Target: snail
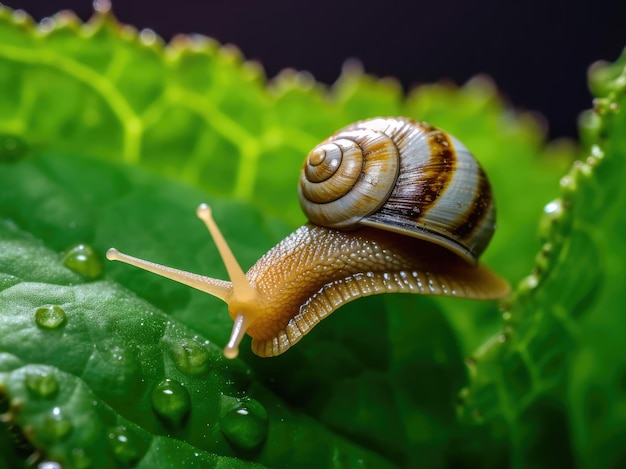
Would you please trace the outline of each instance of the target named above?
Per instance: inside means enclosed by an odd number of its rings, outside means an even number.
[[[252,352],[263,357],[280,355],[296,343],[322,319],[349,301],[374,294],[396,292],[439,295],[487,300],[502,298],[510,292],[508,283],[478,261],[495,230],[495,209],[490,185],[483,170],[471,153],[455,138],[433,126],[406,118],[395,117],[363,120],[340,130],[314,148],[306,157],[299,181],[300,204],[309,221],[275,246],[244,274],[213,219],[210,208],[204,203],[197,208],[197,215],[206,225],[215,242],[230,277],[230,282],[182,271],[129,256],[111,248],[106,258],[124,262],[204,291],[226,302],[234,325],[223,355],[235,359],[241,339],[246,333],[252,337]]]

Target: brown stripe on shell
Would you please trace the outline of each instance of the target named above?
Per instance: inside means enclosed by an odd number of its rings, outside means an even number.
[[[451,224],[440,216],[433,217],[429,211],[438,209],[440,200],[455,183],[458,171],[466,172],[471,169],[464,161],[465,154],[459,153],[467,151],[464,147],[457,149],[455,141],[446,133],[430,124],[402,119],[402,125],[395,125],[391,135],[402,154],[400,172],[396,187],[385,204],[381,209],[361,220],[361,224],[429,240],[451,250],[471,263],[475,263],[486,244],[471,238],[464,240],[452,232],[451,228],[459,227],[464,222]],[[458,211],[463,212],[472,208],[459,206]],[[471,170],[478,171],[478,163]],[[473,156],[467,152],[469,157],[475,162]],[[459,217],[463,218],[464,214],[460,212]]]
[[[389,198],[394,203],[384,206],[383,210],[393,212],[409,220],[417,222],[434,206],[436,201],[444,192],[453,179],[457,161],[456,153],[453,145],[444,132],[426,123],[408,121],[401,131],[393,133],[392,138],[402,156],[400,162],[400,171],[396,187]],[[417,132],[425,133],[430,153],[421,164],[406,160],[406,140],[414,138]],[[419,184],[414,183],[419,180]]]
[[[451,141],[450,141],[445,133],[430,126],[424,128],[425,131],[430,133],[428,140],[431,151],[431,159],[428,164],[424,169],[423,177],[421,183],[414,186],[418,189],[414,203],[414,207],[419,209],[419,214],[414,218],[417,220],[424,216],[427,211],[434,206],[437,199],[446,189],[452,180],[457,160],[455,151]]]
[[[473,232],[480,228],[482,222],[492,209],[491,205],[493,203],[491,187],[489,183],[486,175],[482,167],[478,166],[477,170],[479,183],[474,198],[465,212],[463,217],[461,217],[456,227],[451,230],[454,236],[460,239],[467,239],[471,236]]]

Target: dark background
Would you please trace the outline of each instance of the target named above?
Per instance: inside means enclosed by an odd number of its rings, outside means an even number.
[[[493,78],[506,98],[516,107],[540,112],[548,119],[550,137],[576,136],[577,115],[591,105],[586,79],[587,68],[597,59],[615,60],[626,45],[626,0],[599,0],[591,2],[536,0],[509,2],[498,0],[453,0],[400,2],[319,0],[314,2],[235,0],[224,1],[178,0],[167,2],[140,0],[118,0],[113,2],[113,10],[120,21],[142,28],[151,28],[167,40],[177,33],[203,33],[223,43],[233,43],[241,49],[246,58],[261,61],[269,79],[287,67],[311,72],[319,82],[331,84],[336,80],[346,59],[359,58],[367,72],[380,76],[396,76],[408,90],[414,84],[449,79],[460,84],[479,73],[486,73]],[[13,8],[22,8],[37,20],[63,9],[71,9],[84,19],[91,17],[92,2],[88,0],[14,0],[2,3]]]

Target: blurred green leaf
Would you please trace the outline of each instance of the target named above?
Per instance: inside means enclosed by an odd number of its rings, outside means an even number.
[[[462,414],[476,421],[504,425],[517,461],[526,466],[575,465],[582,467],[620,467],[626,464],[626,454],[622,443],[626,437],[626,360],[623,340],[626,323],[623,281],[626,274],[626,249],[625,232],[626,194],[623,183],[625,171],[626,130],[626,75],[623,56],[615,63],[592,69],[592,86],[602,97],[594,101],[595,140],[586,159],[576,162],[560,182],[561,189],[558,198],[546,205],[540,227],[541,247],[532,273],[520,283],[513,301],[504,313],[505,325],[501,332],[476,352],[469,362],[471,383],[463,393]]]
[[[538,118],[510,110],[489,80],[479,76],[460,88],[447,84],[424,85],[405,95],[394,79],[375,80],[350,63],[329,91],[301,72],[286,71],[267,85],[259,65],[244,61],[238,51],[201,37],[179,37],[167,46],[152,34],[119,25],[109,12],[98,13],[85,25],[67,12],[38,27],[25,14],[0,7],[0,90],[0,125],[0,243],[0,393],[6,396],[4,415],[13,433],[0,433],[1,454],[10,462],[30,455],[16,444],[21,435],[45,458],[63,461],[70,467],[110,458],[119,465],[180,465],[181,461],[231,467],[234,457],[271,466],[352,467],[393,465],[419,467],[549,464],[549,456],[590,468],[595,458],[610,465],[625,458],[617,443],[623,436],[624,362],[617,338],[624,329],[619,278],[623,275],[621,163],[624,77],[619,64],[596,69],[590,82],[601,100],[583,122],[583,143],[594,155],[558,183],[577,150],[570,141],[547,144]],[[225,362],[220,353],[232,325],[224,306],[208,296],[127,266],[105,264],[102,278],[97,274],[102,251],[112,245],[138,256],[199,273],[227,278],[214,246],[192,210],[207,200],[241,264],[247,267],[303,220],[294,191],[303,156],[318,142],[349,122],[378,115],[407,115],[440,126],[458,137],[476,154],[490,176],[498,203],[499,229],[483,260],[520,287],[502,317],[495,304],[409,296],[371,297],[346,305],[286,354],[268,361],[254,356],[244,345],[240,360]],[[88,278],[63,266],[63,253],[80,244],[93,248]],[[140,451],[117,446],[120,427],[131,430]],[[52,413],[61,408],[71,430]],[[240,420],[236,410],[244,409],[252,419]],[[464,388],[460,410],[455,414],[460,389]]]

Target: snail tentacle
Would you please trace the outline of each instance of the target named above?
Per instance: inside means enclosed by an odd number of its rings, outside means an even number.
[[[230,338],[224,350],[225,358],[236,358],[238,354],[238,347],[250,325],[254,323],[267,305],[269,300],[256,288],[252,285],[241,268],[213,218],[210,207],[206,204],[201,204],[197,210],[197,215],[205,224],[214,240],[232,282],[224,281],[183,271],[140,259],[121,253],[112,247],[107,252],[107,259],[120,261],[184,284],[205,292],[222,300],[228,304],[230,314],[234,322]]]

